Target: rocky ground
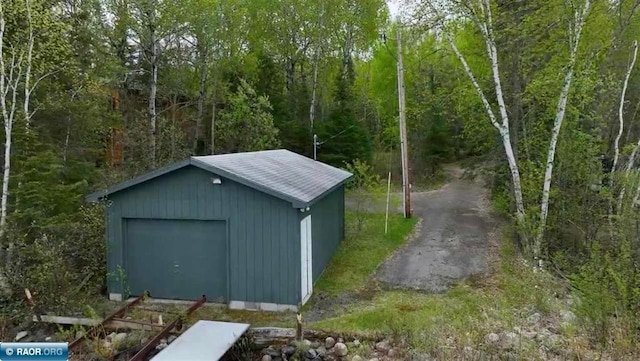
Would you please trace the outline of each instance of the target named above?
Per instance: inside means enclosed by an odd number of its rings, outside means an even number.
[[[305,340],[302,342],[295,342],[279,347],[272,346],[262,350],[262,361],[278,361],[289,360],[312,361],[380,361],[405,360],[407,355],[402,346],[398,347],[385,340],[373,343],[362,342],[357,339],[347,342],[341,338],[328,337],[324,340],[316,341]]]

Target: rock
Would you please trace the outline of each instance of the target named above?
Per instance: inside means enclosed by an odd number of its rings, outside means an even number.
[[[360,355],[356,355],[352,357],[351,360],[352,361],[363,361],[362,357],[358,356]]]
[[[52,337],[50,336],[49,336],[45,338],[45,341],[48,342],[52,341]]]
[[[539,340],[547,342],[551,344],[554,344],[558,342],[560,338],[560,336],[556,334],[545,328],[542,328],[538,333],[537,337]]]
[[[325,361],[336,361],[336,357],[335,356],[330,354],[326,354],[322,359]]]
[[[475,357],[476,352],[475,351],[472,347],[468,346],[465,346],[463,349],[463,353],[465,357],[465,359],[474,359]]]
[[[29,332],[27,331],[19,331],[15,337],[15,340],[16,342],[21,340],[29,335]]]
[[[325,341],[325,347],[326,349],[330,349],[333,348],[336,343],[335,339],[332,337],[327,337]]]
[[[302,345],[305,347],[314,347],[314,343],[313,343],[309,340],[307,339],[305,339],[302,341]],[[319,345],[321,344],[317,343],[319,347]]]
[[[359,340],[357,339],[356,338],[353,342],[353,344],[355,347],[359,347],[361,344]]]
[[[177,338],[178,337],[174,335],[170,335],[172,336],[169,336],[167,340],[169,342],[167,343],[171,343],[174,342]]]
[[[269,347],[264,349],[263,348],[262,353],[265,355],[271,356],[272,358],[279,357],[281,356],[281,352],[272,348],[273,347]]]
[[[542,317],[540,313],[535,313],[531,315],[530,315],[527,320],[530,325],[532,325],[536,324],[540,321]]]
[[[523,337],[529,340],[530,340],[534,339],[537,335],[537,332],[533,331],[525,331],[527,330],[523,331],[522,330],[521,334]]]
[[[343,338],[338,338],[337,341],[337,343],[345,343]]]
[[[502,335],[502,347],[506,349],[515,349],[517,348],[519,343],[519,339],[518,335],[512,332],[507,332]]]
[[[167,339],[161,339],[160,343],[156,346],[157,351],[158,350],[162,350],[168,346],[168,344]]]
[[[263,361],[272,361],[272,357],[268,355],[263,355],[262,359],[260,360]]]
[[[112,349],[112,343],[107,340],[103,340],[102,345],[102,347],[109,350]]]
[[[305,351],[303,355],[304,358],[310,360],[312,360],[318,357],[318,354],[316,350],[314,349],[310,349],[306,351]]]
[[[339,357],[345,356],[348,354],[348,350],[347,346],[343,343],[341,342],[339,342],[335,344],[333,349],[336,355],[337,356],[341,356]]]
[[[495,333],[490,333],[485,336],[485,343],[492,344],[493,344],[497,343],[500,339],[499,335]]]
[[[562,322],[566,324],[570,324],[574,322],[576,318],[576,315],[571,311],[569,310],[565,310],[567,311],[561,311],[561,314]]]
[[[391,348],[391,345],[386,341],[382,341],[377,343],[376,342],[375,349],[378,351],[385,354],[388,353]]]
[[[379,361],[379,359],[377,358],[373,358],[368,361]]]
[[[327,352],[326,348],[323,346],[319,346],[321,347],[316,348],[316,353],[317,351],[318,356],[324,356]]]
[[[114,339],[117,334],[114,332],[110,333],[110,334],[106,336],[106,338],[109,342],[113,342]]]
[[[117,333],[116,335],[112,337],[112,341],[116,343],[120,343],[124,342],[127,337],[127,333]],[[170,336],[169,339],[168,343],[172,342],[171,337],[174,337],[175,340],[175,336]]]
[[[296,348],[292,346],[284,346],[281,350],[284,355],[288,358],[293,355],[296,351]]]
[[[398,358],[399,357],[399,353],[397,349],[393,348],[392,348],[388,351],[387,356],[392,359],[394,358]]]
[[[283,361],[283,358],[279,356],[278,357],[274,357],[273,360],[274,361]]]

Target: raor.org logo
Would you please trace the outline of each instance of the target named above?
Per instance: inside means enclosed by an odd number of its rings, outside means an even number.
[[[14,352],[13,353],[13,348],[7,348],[6,351],[6,355],[8,356],[12,356]]]

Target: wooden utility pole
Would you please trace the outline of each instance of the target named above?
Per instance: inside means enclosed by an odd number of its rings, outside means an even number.
[[[402,34],[402,29],[400,17],[398,15],[397,20],[398,33],[397,34],[397,75],[399,106],[399,124],[400,130],[401,152],[403,196],[404,215],[406,219],[411,217],[410,193],[409,169],[407,139],[405,110],[405,98],[404,75],[401,38]]]

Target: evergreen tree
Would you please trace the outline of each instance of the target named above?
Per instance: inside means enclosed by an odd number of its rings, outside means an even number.
[[[371,160],[372,150],[370,138],[365,125],[358,121],[354,109],[353,81],[354,74],[352,65],[347,65],[343,71],[338,76],[336,81],[335,106],[329,116],[328,120],[321,125],[319,134],[319,141],[321,145],[318,150],[318,160],[337,166],[342,166],[356,159],[367,162]]]
[[[267,97],[259,96],[250,84],[243,79],[240,79],[240,84],[236,92],[230,96],[227,107],[221,114],[220,119],[216,125],[216,146],[224,152],[231,152],[254,151],[277,148],[281,145],[278,136],[278,130],[275,126],[271,112],[272,108]]]

